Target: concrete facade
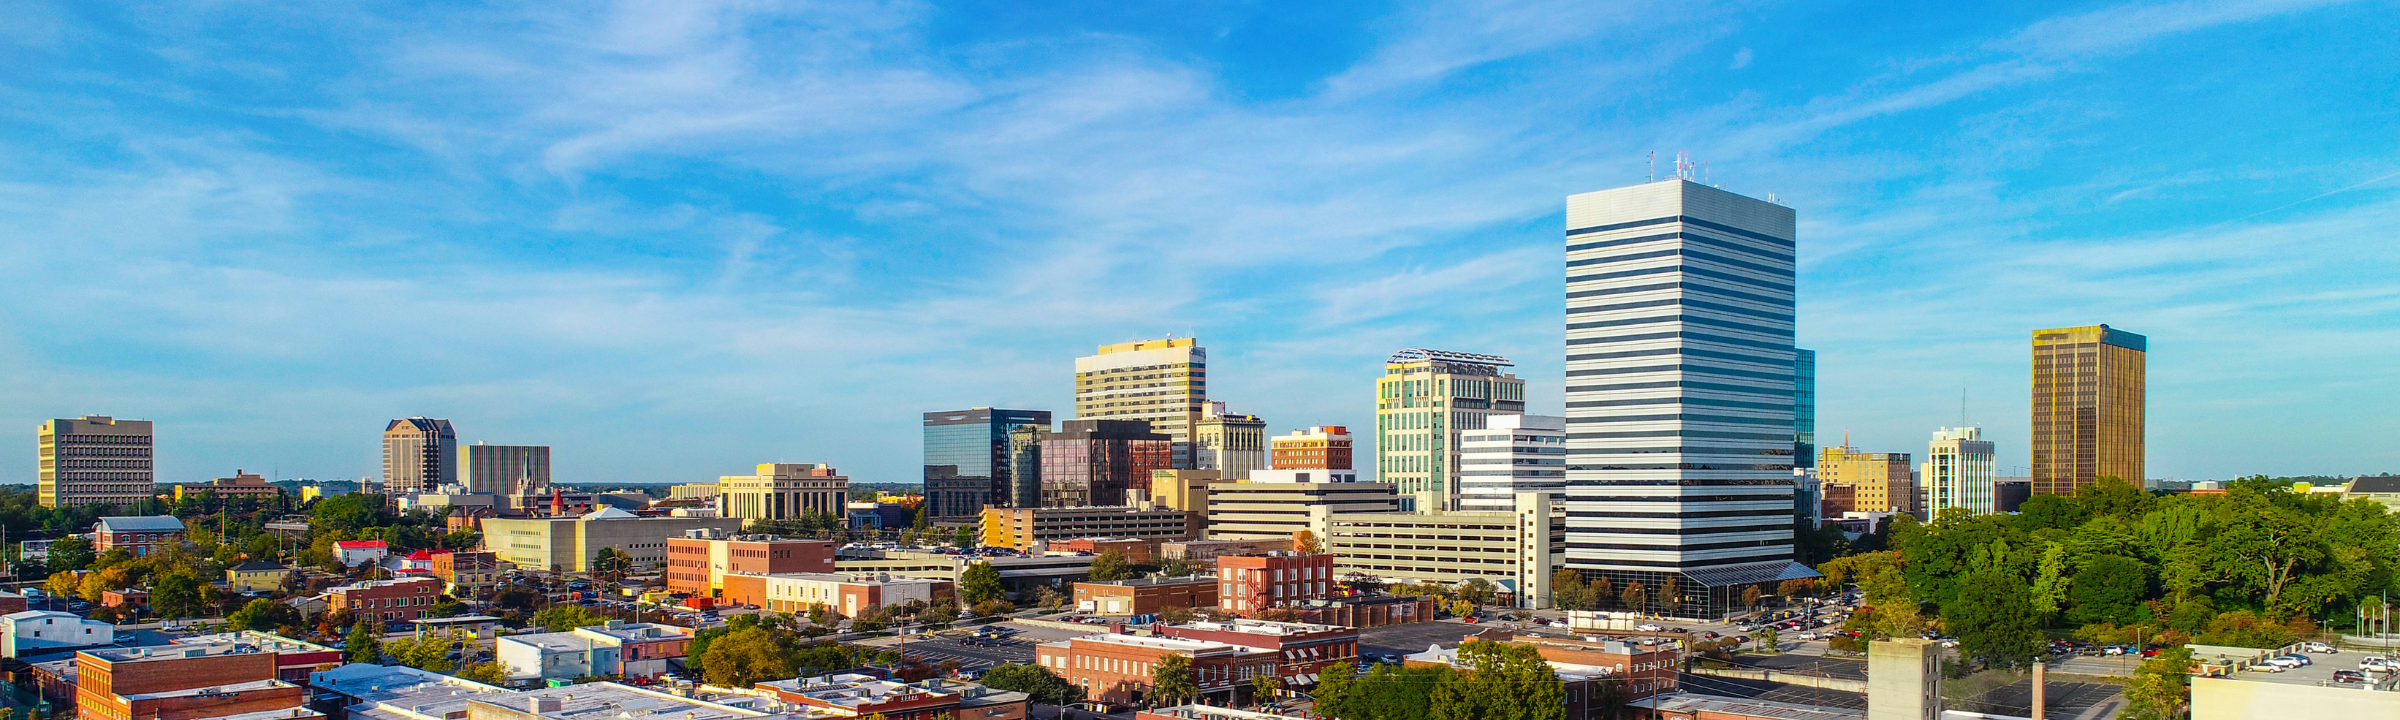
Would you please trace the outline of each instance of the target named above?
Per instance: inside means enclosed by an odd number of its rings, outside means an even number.
[[[1403,506],[1393,483],[1355,482],[1355,471],[1327,470],[1267,470],[1253,473],[1253,481],[1211,483],[1208,487],[1206,526],[1209,539],[1246,540],[1289,539],[1297,532],[1306,529],[1322,539],[1328,530],[1328,518],[1335,513],[1392,512]],[[1286,478],[1295,482],[1274,482]]]
[[[444,485],[458,484],[458,440],[449,420],[418,417],[390,420],[382,437],[384,490],[386,495],[396,496],[403,494],[432,491]]]
[[[66,507],[101,504],[123,507],[154,497],[153,425],[150,421],[124,420],[95,415],[78,418],[48,420],[40,426],[38,438],[37,502],[46,507]]]
[[[1446,508],[1458,495],[1461,431],[1484,429],[1489,416],[1524,413],[1524,381],[1502,370],[1514,364],[1500,356],[1411,348],[1397,352],[1386,360],[1386,374],[1377,382],[1376,480],[1396,484],[1405,502],[1413,502],[1426,492]]]
[[[840,518],[846,511],[849,480],[828,465],[807,463],[769,463],[757,465],[755,475],[719,477],[720,515],[745,520],[778,520],[795,519],[817,514],[830,514]]]
[[[467,492],[500,495],[510,494],[523,487],[548,487],[551,483],[551,448],[547,446],[488,445],[480,443],[458,447],[460,469],[459,479]]]
[[[667,540],[666,580],[668,591],[715,597],[725,588],[725,577],[730,574],[767,575],[789,573],[823,573],[835,571],[836,544],[832,541],[789,539],[771,535],[736,535],[707,530],[696,530]]]
[[[628,554],[639,565],[655,565],[666,562],[668,541],[694,530],[713,530],[729,534],[739,531],[745,522],[739,518],[641,517],[613,508],[604,508],[581,516],[525,519],[488,518],[483,521],[484,547],[501,559],[531,570],[586,572],[600,549],[609,548]]]
[[[1100,346],[1094,355],[1076,359],[1075,420],[1135,420],[1147,422],[1152,430],[1167,436],[1170,461],[1159,468],[1195,468],[1192,459],[1193,434],[1206,400],[1206,352],[1194,338],[1173,338]],[[1090,499],[1081,502],[1111,504],[1107,499]],[[1050,462],[1047,449],[1043,461]]]
[[[1563,495],[1566,448],[1565,418],[1554,416],[1502,415],[1487,418],[1485,430],[1462,432],[1458,509],[1472,511],[1509,511],[1515,506],[1515,494],[1530,492]]]
[[[1920,476],[1926,499],[1924,511],[1928,521],[1944,509],[1958,507],[1980,515],[1995,514],[1996,455],[1994,442],[1980,440],[1980,427],[1949,428],[1945,427],[1933,434]]]
[[[1938,720],[1942,712],[1940,690],[1943,649],[1934,641],[1915,638],[1870,642],[1867,672],[1869,705],[1866,720]]]
[[[1552,578],[1564,565],[1566,537],[1566,509],[1553,494],[1527,492],[1513,496],[1514,505],[1506,511],[1386,513],[1347,513],[1331,515],[1325,543],[1336,559],[1336,577],[1362,575],[1396,583],[1456,585],[1481,577],[1515,598],[1516,607],[1533,609],[1550,607]]]

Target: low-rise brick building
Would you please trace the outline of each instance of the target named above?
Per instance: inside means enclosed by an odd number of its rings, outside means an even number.
[[[759,682],[754,687],[789,705],[807,708],[806,716],[881,717],[890,720],[928,720],[956,717],[962,699],[960,694],[940,692],[916,685],[885,680],[865,675],[845,673]]]
[[[1095,634],[1036,646],[1036,662],[1083,690],[1087,699],[1116,706],[1139,705],[1149,693],[1155,666],[1169,655],[1181,655],[1190,658],[1201,701],[1231,705],[1246,702],[1252,693],[1252,677],[1277,674],[1278,658],[1274,652],[1223,643],[1172,638],[1115,634]]]
[[[1307,623],[1275,622],[1256,620],[1236,620],[1229,622],[1196,622],[1155,627],[1154,632],[1167,637],[1230,644],[1277,653],[1280,677],[1286,687],[1313,687],[1328,668],[1344,672],[1354,672],[1359,657],[1358,631],[1354,628]]]
[[[281,708],[302,705],[297,686],[279,681],[276,654],[233,643],[210,644],[88,649],[77,652],[77,708],[81,717],[94,720],[181,720],[271,709],[266,703],[283,702]],[[226,687],[246,688],[225,700],[245,709],[209,714],[194,714],[203,704],[193,696],[177,695],[178,691]]]
[[[1219,607],[1222,611],[1254,617],[1268,609],[1285,608],[1297,609],[1308,601],[1326,598],[1332,593],[1334,555],[1285,552],[1271,552],[1261,555],[1217,557],[1218,595]]]
[[[1430,596],[1378,594],[1346,596],[1306,602],[1298,611],[1301,621],[1355,628],[1368,628],[1435,620],[1438,616],[1437,598]]]
[[[412,620],[422,617],[423,613],[439,601],[442,582],[432,576],[392,580],[371,580],[330,588],[326,594],[329,612],[352,612],[357,618],[385,622]]]
[[[724,577],[723,598],[726,602],[750,605],[772,611],[805,614],[820,606],[827,607],[842,617],[854,617],[886,607],[918,602],[938,607],[951,607],[955,600],[955,585],[951,581],[891,576],[887,574],[788,573],[771,575],[732,574]]]
[[[711,529],[688,530],[683,537],[667,538],[664,574],[670,592],[706,597],[722,596],[727,575],[764,575],[835,572],[837,544],[831,541],[782,538],[774,535],[743,535],[726,533]]]
[[[1565,684],[1568,720],[1615,720],[1593,712],[1586,713],[1584,700],[1598,693],[1615,694],[1622,702],[1637,702],[1679,690],[1677,676],[1679,650],[1673,645],[1646,647],[1618,640],[1591,641],[1533,636],[1518,637],[1506,630],[1495,629],[1462,639],[1461,647],[1478,642],[1496,642],[1533,646]],[[1435,648],[1403,658],[1406,666],[1443,665],[1462,670],[1472,670],[1459,661],[1459,648]]]
[[[1073,599],[1079,611],[1111,615],[1146,615],[1159,613],[1169,608],[1207,608],[1217,606],[1217,578],[1209,576],[1145,578],[1113,581],[1088,581],[1075,583]]]
[[[123,548],[135,556],[145,556],[164,547],[180,547],[185,540],[186,528],[175,516],[112,516],[99,518],[94,525],[93,548],[97,554]]]

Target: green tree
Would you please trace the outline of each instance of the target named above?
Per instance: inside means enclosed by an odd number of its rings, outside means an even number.
[[[1460,585],[1458,589],[1458,593],[1461,599],[1474,605],[1485,605],[1490,603],[1496,595],[1496,588],[1487,580],[1479,577],[1470,579]]]
[[[1168,560],[1162,565],[1161,574],[1167,577],[1188,577],[1194,575],[1200,568],[1198,564],[1186,558],[1174,558]]]
[[[172,619],[190,617],[200,614],[203,608],[198,580],[187,572],[175,571],[159,577],[154,583],[151,605],[161,617]]]
[[[1251,680],[1253,701],[1257,704],[1262,705],[1273,702],[1283,685],[1280,679],[1271,673],[1263,673],[1253,676]]]
[[[54,572],[65,571],[74,571],[86,569],[94,562],[95,556],[92,545],[88,539],[70,536],[55,540],[51,545],[46,563],[47,567]]]
[[[733,687],[747,687],[759,680],[791,677],[786,654],[771,632],[763,628],[749,627],[728,634],[717,639],[708,646],[705,656],[700,658],[704,677],[709,684]]]
[[[281,548],[280,540],[275,534],[262,532],[251,536],[244,544],[244,550],[252,560],[275,561],[280,560]]]
[[[453,644],[457,640],[453,637],[429,636],[420,638],[406,638],[389,641],[385,646],[385,651],[401,664],[410,667],[437,673],[447,673],[455,669],[455,662],[447,656]]]
[[[271,632],[288,625],[298,625],[301,620],[298,610],[288,605],[265,599],[253,599],[226,618],[232,629]],[[153,602],[158,600],[154,591]]]
[[[1634,582],[1628,584],[1621,593],[1620,599],[1625,608],[1638,612],[1643,611],[1647,606],[1647,590],[1640,582]]]
[[[970,605],[977,604],[987,601],[1001,599],[1005,592],[997,569],[988,562],[979,561],[972,564],[961,573],[960,592],[963,599]]]
[[[1432,689],[1430,714],[1431,720],[1563,720],[1565,696],[1564,684],[1534,646],[1484,641],[1462,642],[1457,649],[1459,664],[1471,667],[1471,671],[1451,675]]]
[[[1580,573],[1572,569],[1561,569],[1553,575],[1551,589],[1551,604],[1555,609],[1571,611],[1591,609],[1591,589],[1582,581]]]
[[[1166,656],[1153,666],[1148,699],[1158,706],[1180,705],[1192,698],[1197,697],[1199,693],[1190,657],[1179,653]]]
[[[2050,619],[2055,617],[2064,606],[2074,579],[2067,575],[2067,565],[2064,547],[2058,543],[2050,543],[2044,548],[2031,589],[2031,606],[2038,624],[2047,624]]]
[[[1449,667],[1431,666],[1397,669],[1384,665],[1378,665],[1357,683],[1352,695],[1361,699],[1355,714],[1342,716],[1342,720],[1430,720],[1435,689],[1457,674]]]
[[[952,546],[971,549],[979,546],[973,527],[962,526],[956,529],[952,538]]]
[[[44,588],[50,595],[58,597],[71,597],[77,594],[81,583],[81,579],[77,572],[63,570],[52,573],[45,583]]]
[[[1760,628],[1757,634],[1761,648],[1768,652],[1780,652],[1779,633],[1775,627],[1769,626]]]
[[[533,623],[547,632],[567,632],[575,628],[605,624],[607,620],[585,607],[573,605],[559,605],[539,611],[534,615]]]
[[[1958,600],[1942,608],[1945,625],[1959,637],[1961,655],[1990,667],[2025,667],[2041,650],[2041,635],[2027,586],[2022,577],[1997,566],[1988,566],[1969,575]]]
[[[1337,720],[1358,720],[1361,716],[1362,699],[1357,696],[1357,674],[1344,665],[1327,666],[1314,692],[1315,709],[1320,716]]]
[[[2121,717],[2127,720],[2174,720],[2184,717],[2190,701],[2189,676],[2194,660],[2190,648],[2178,647],[2160,653],[2140,664],[2125,691],[2129,703]]]
[[[507,672],[505,668],[494,662],[478,662],[460,668],[454,676],[462,679],[494,686],[504,686],[507,681]]]
[[[375,632],[371,629],[372,621],[360,620],[353,623],[345,641],[345,647],[349,663],[359,663],[380,664],[382,660],[382,644]]]
[[[1065,705],[1083,701],[1083,691],[1048,669],[1035,665],[1008,663],[993,667],[981,677],[982,684],[998,690],[1027,693],[1033,702],[1052,705]]]
[[[2124,624],[2134,622],[2142,600],[2148,588],[2143,564],[2135,559],[2111,555],[2103,555],[2085,561],[2082,569],[2075,574],[2068,588],[2071,604],[2070,620],[2079,625],[2098,623]]]
[[[1094,557],[1088,573],[1090,581],[1103,582],[1124,579],[1132,576],[1130,563],[1122,553],[1114,550],[1106,550]]]
[[[384,525],[380,496],[353,494],[330,497],[319,500],[311,510],[313,528],[350,533]]]

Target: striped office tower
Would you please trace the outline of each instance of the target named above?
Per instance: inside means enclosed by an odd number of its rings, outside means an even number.
[[[1606,577],[1618,594],[1640,583],[1644,610],[1688,617],[1713,617],[1738,606],[1745,586],[1816,574],[1793,561],[1793,515],[1795,247],[1792,209],[1679,179],[1568,197],[1566,215],[1566,390],[1568,541],[1566,564],[1590,578]]]

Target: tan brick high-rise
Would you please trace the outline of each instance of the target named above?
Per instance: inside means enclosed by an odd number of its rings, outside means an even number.
[[[2145,477],[2146,337],[2102,325],[2038,330],[2033,333],[2031,427],[2033,493],[2069,495],[2105,476],[2119,477],[2140,487]]]
[[[1200,422],[1206,399],[1206,351],[1191,337],[1116,344],[1098,347],[1097,354],[1076,359],[1076,419],[1146,420],[1153,431],[1168,435],[1172,443],[1172,468],[1194,469],[1194,427]]]

